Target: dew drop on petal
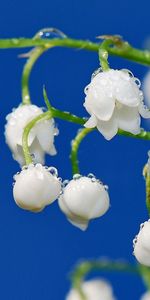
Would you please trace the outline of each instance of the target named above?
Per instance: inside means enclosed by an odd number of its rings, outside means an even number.
[[[64,180],[62,183],[62,188],[64,188],[68,185],[69,181],[70,180]]]
[[[109,187],[106,185],[104,185],[105,190],[108,191]]]
[[[94,176],[93,178],[91,178],[92,183],[93,182],[97,182],[97,180]]]
[[[104,71],[102,69],[101,67],[97,69],[92,73],[91,80],[98,74]]]
[[[96,177],[95,176],[93,173],[89,173],[87,177],[92,179]]]
[[[134,78],[135,83],[136,83],[139,88],[141,87],[141,83],[139,79],[138,78]]]
[[[77,174],[79,173],[73,175],[73,179],[76,180],[80,179],[82,177],[81,174]]]
[[[27,170],[28,168],[27,164],[26,166],[25,164],[22,168],[22,170]]]
[[[48,169],[49,171],[52,175],[57,177],[58,175],[57,169],[53,167],[49,167]]]
[[[43,39],[52,39],[57,38],[62,39],[67,38],[66,34],[63,33],[63,32],[56,28],[44,28],[39,31],[37,33],[34,37],[34,39],[40,38]]]
[[[141,224],[140,225],[140,230],[144,227],[144,223],[143,223]]]
[[[134,78],[134,76],[132,72],[130,70],[126,69],[122,69],[122,71],[128,73],[131,78]]]

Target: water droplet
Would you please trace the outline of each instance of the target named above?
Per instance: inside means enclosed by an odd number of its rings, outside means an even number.
[[[63,33],[63,32],[56,28],[44,28],[40,30],[39,30],[34,37],[34,39],[39,39],[37,38],[46,39],[52,39],[57,38],[62,39],[67,38],[66,34]]]
[[[63,193],[63,190],[61,190],[59,195],[60,197]]]
[[[91,173],[89,173],[87,177],[92,179],[95,178],[95,175]]]
[[[89,89],[89,85],[87,85],[84,90],[84,93],[87,95]]]
[[[35,159],[35,155],[36,154],[32,153],[30,155],[33,160]]]
[[[134,78],[135,82],[139,88],[141,87],[141,83],[139,79],[138,78]]]
[[[27,170],[28,168],[27,164],[26,166],[25,164],[22,168],[22,170]]]
[[[91,178],[92,183],[93,182],[97,182],[97,180],[94,176],[93,178]]]
[[[58,179],[61,183],[62,182],[62,178],[60,177],[58,177]]]
[[[92,81],[94,77],[98,74],[104,71],[102,69],[101,67],[97,69],[92,73],[91,79]]]
[[[129,74],[129,75],[132,79],[134,76],[132,72],[130,70],[126,69],[123,69],[121,70]]]
[[[76,180],[80,179],[82,177],[81,174],[77,174],[79,173],[73,175],[73,179]]]
[[[15,183],[14,181],[12,184],[13,188],[15,184]]]
[[[69,181],[70,180],[64,180],[62,183],[62,188],[64,188],[68,185]]]
[[[48,169],[49,171],[52,175],[57,177],[58,175],[57,169],[53,167],[49,167]]]
[[[107,192],[109,188],[107,185],[104,185],[104,188]]]
[[[12,41],[12,43],[16,45],[19,44],[19,40],[15,38],[13,38]]]
[[[144,223],[143,223],[141,224],[140,225],[140,230],[144,227]]]

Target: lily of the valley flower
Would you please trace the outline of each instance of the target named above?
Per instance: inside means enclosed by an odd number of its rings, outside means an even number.
[[[87,177],[76,174],[70,182],[64,187],[63,192],[59,198],[59,204],[60,208],[65,214],[68,220],[75,226],[79,228],[83,231],[87,229],[89,221],[92,219],[97,218],[105,214],[109,207],[109,196],[105,186],[98,180],[93,176]]]
[[[6,117],[7,123],[5,127],[5,134],[6,142],[11,150],[13,154],[14,159],[18,161],[21,166],[25,164],[23,153],[22,144],[22,139],[23,131],[26,125],[33,119],[39,115],[43,113],[42,109],[34,105],[21,105],[16,109],[15,109]],[[33,160],[35,163],[38,162],[44,164],[44,159],[45,153],[52,155],[56,155],[56,150],[54,144],[54,136],[58,134],[58,130],[55,128],[54,119],[50,119],[52,120],[47,120],[41,121],[34,126],[31,130],[29,135],[28,144],[30,149],[30,153],[33,154]]]
[[[15,182],[13,190],[14,199],[18,206],[24,209],[29,211],[38,212],[42,211],[45,207],[50,204],[57,199],[60,193],[61,189],[61,183],[57,175],[57,170],[52,167],[48,168],[43,166],[40,164],[31,164],[22,168],[22,171],[14,176]]]
[[[141,300],[150,300],[150,292],[149,291],[145,293],[140,299]]]
[[[140,263],[146,266],[150,266],[150,219],[142,224],[141,225],[140,230],[138,234],[135,238],[133,242],[134,244],[134,254],[139,263]]]
[[[89,120],[85,123],[85,127],[92,128],[96,126],[97,128],[108,141],[117,134],[118,128],[136,135],[140,133],[140,128],[141,116],[145,118],[150,118],[150,111],[144,106],[143,99],[143,94],[140,88],[140,83],[138,79],[131,75],[131,73],[127,70],[116,70],[110,69],[110,70],[98,73],[92,79],[90,84],[85,88],[85,92],[86,96],[84,106],[88,112],[91,116]]]
[[[116,298],[114,297],[111,285],[107,282],[103,280],[99,279],[95,280],[92,280],[86,281],[82,283],[81,287],[86,299],[89,300],[115,300]],[[68,294],[66,298],[66,300],[81,300],[81,297],[79,293],[76,289],[72,289]]]

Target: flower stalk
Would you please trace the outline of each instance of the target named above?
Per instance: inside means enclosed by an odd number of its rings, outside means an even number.
[[[0,49],[17,48],[23,48],[30,47],[43,46],[48,49],[56,46],[61,47],[72,48],[91,51],[94,52],[98,52],[100,45],[100,43],[96,43],[86,40],[81,40],[68,38],[60,39],[56,38],[49,40],[50,39],[45,39],[43,40],[39,38],[35,39],[31,38],[13,38],[11,39],[0,39]],[[133,47],[127,42],[123,42],[121,47],[113,46],[115,47],[110,47],[107,49],[109,54],[121,57],[143,65],[150,66],[150,51],[146,50],[140,50]]]
[[[29,134],[32,128],[40,121],[48,120],[52,118],[52,116],[51,112],[47,111],[49,112],[46,112],[38,116],[29,122],[25,128],[23,133],[22,140],[23,151],[26,164],[26,165],[30,165],[28,164],[32,163],[32,156],[30,152],[28,144],[28,140]]]
[[[80,129],[77,134],[75,138],[74,139],[73,141],[72,139],[71,146],[71,151],[70,158],[72,166],[72,173],[75,174],[80,173],[79,168],[78,153],[79,147],[82,141],[86,136],[89,133],[93,131],[94,130],[90,128],[82,128],[84,129]]]
[[[29,104],[31,103],[31,99],[29,89],[29,80],[32,69],[34,65],[37,60],[47,49],[43,46],[39,47],[37,47],[34,49],[29,53],[29,57],[25,65],[24,66],[22,76],[22,102],[24,105]]]

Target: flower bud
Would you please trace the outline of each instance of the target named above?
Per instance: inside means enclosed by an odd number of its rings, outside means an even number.
[[[89,114],[91,115],[90,119],[85,123],[85,127],[91,128],[96,126],[97,128],[106,139],[109,140],[114,137],[117,133],[119,128],[136,135],[141,132],[140,125],[141,119],[140,115],[146,118],[150,118],[150,111],[144,106],[143,99],[143,94],[140,88],[140,83],[138,79],[133,76],[130,71],[126,70],[115,70],[111,69],[103,72],[96,73],[89,85],[85,88],[85,92],[86,96],[84,106]]]
[[[96,280],[92,280],[86,281],[82,283],[81,287],[86,299],[89,300],[114,300],[117,298],[114,298],[112,289],[109,283],[103,280],[98,279]],[[79,293],[76,289],[72,289],[68,294],[66,298],[66,300],[81,300],[81,297]]]
[[[14,199],[18,206],[26,210],[37,212],[41,211],[48,205],[58,198],[61,190],[61,183],[57,177],[56,169],[52,167],[50,168],[45,167],[40,164],[35,165],[31,164],[29,166],[23,167],[22,171],[14,176],[15,182],[13,189],[13,193]]]
[[[145,223],[141,225],[140,231],[136,237],[134,241],[134,254],[139,263],[140,263],[146,266],[150,266],[150,221],[146,221],[147,222],[143,222]]]
[[[6,118],[7,122],[5,126],[5,134],[6,142],[11,150],[13,154],[14,159],[19,162],[21,166],[25,164],[22,146],[22,139],[23,131],[26,125],[33,119],[39,115],[43,113],[42,109],[34,105],[28,104],[30,105],[21,105],[17,108],[12,111]],[[29,136],[28,140],[28,144],[30,149],[30,152],[33,156],[34,163],[38,162],[44,164],[44,159],[45,153],[52,155],[56,155],[56,150],[54,144],[54,136],[58,134],[58,130],[55,127],[54,120],[53,119],[49,120],[39,121],[31,130]]]
[[[68,220],[75,226],[82,230],[86,230],[88,226],[89,221],[92,219],[97,218],[105,214],[109,207],[109,196],[105,186],[98,180],[95,177],[91,178],[83,176],[77,176],[75,175],[73,179],[68,183],[66,187],[64,187],[62,195],[59,198],[59,205],[60,209],[64,212]]]

